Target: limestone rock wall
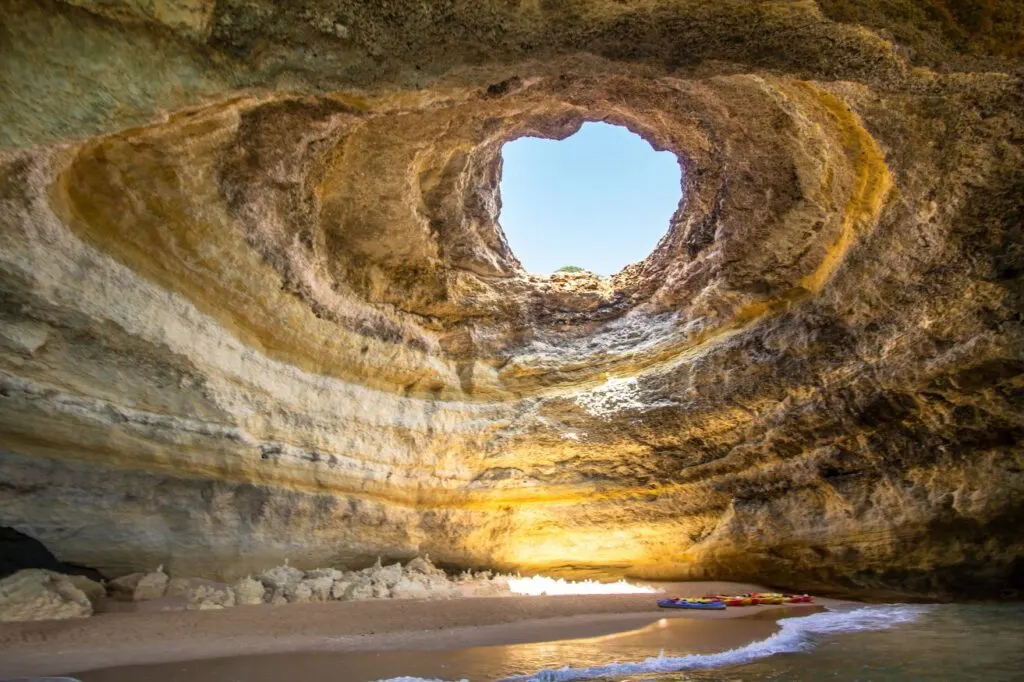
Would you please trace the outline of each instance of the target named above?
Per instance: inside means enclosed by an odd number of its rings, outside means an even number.
[[[1024,582],[1022,242],[1024,95],[1019,47],[1024,19],[1015,2],[988,2],[983,17],[956,10],[936,20],[928,3],[821,2],[389,2],[3,2],[0,75],[0,522],[42,539],[60,558],[118,575],[162,564],[172,573],[233,580],[284,560],[303,568],[430,555],[451,566],[656,578],[754,578],[783,586],[878,596],[995,594]],[[684,171],[683,199],[656,251],[613,278],[528,275],[507,246],[498,221],[501,144],[524,134],[563,138],[593,119],[624,125],[677,156]]]

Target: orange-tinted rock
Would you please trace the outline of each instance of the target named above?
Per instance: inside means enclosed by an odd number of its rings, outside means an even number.
[[[430,554],[445,565],[662,578],[715,577],[874,595],[990,594],[1019,585],[1022,555],[1024,337],[1021,312],[1024,99],[1016,44],[1023,21],[1007,2],[990,3],[1001,24],[987,36],[958,14],[945,26],[914,12],[867,12],[870,2],[681,2],[463,3],[444,13],[425,3],[252,4],[185,2],[162,4],[11,1],[1,68],[10,96],[0,106],[0,523],[28,528],[61,558],[116,576],[164,563],[170,573],[232,581],[288,559],[300,569]],[[625,125],[681,159],[685,197],[655,253],[611,279],[523,272],[498,226],[501,144],[520,135],[564,138],[589,119]],[[230,600],[201,594],[196,604]]]

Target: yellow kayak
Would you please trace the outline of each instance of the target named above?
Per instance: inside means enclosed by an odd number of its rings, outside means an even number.
[[[767,593],[754,594],[753,597],[759,599],[761,604],[783,604],[806,603],[813,603],[814,599],[812,596],[805,594],[801,595],[795,594]]]
[[[793,595],[777,593],[755,593],[753,594],[727,595],[707,595],[713,599],[720,600],[728,606],[771,605],[779,605],[793,603],[810,603],[814,599],[808,595]]]

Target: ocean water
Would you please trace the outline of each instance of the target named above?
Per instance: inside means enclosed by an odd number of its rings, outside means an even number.
[[[550,682],[604,680],[622,682],[766,682],[770,681],[901,682],[913,680],[974,680],[986,682],[1024,681],[1024,604],[974,605],[890,605],[848,606],[803,617],[782,619],[780,631],[762,640],[720,653],[674,655],[670,647],[656,656],[629,660],[603,661],[595,665],[554,666],[505,677],[505,682]],[[398,678],[389,682],[422,682],[420,678]]]
[[[786,681],[884,682],[968,680],[982,682],[1024,682],[1024,603],[999,605],[945,605],[913,608],[922,609],[914,618],[897,623],[888,628],[815,634],[808,637],[803,651],[771,657],[726,669],[701,671],[695,674],[636,676],[633,680],[663,680],[667,682],[735,682]]]
[[[752,609],[748,617],[731,619],[641,618],[631,629],[580,639],[547,640],[454,649],[415,649],[375,651],[313,651],[252,655],[96,670],[69,675],[82,682],[272,682],[295,679],[304,682],[444,682],[558,682],[581,681],[632,682],[886,682],[968,680],[984,682],[1024,681],[1024,604],[970,605],[915,605],[893,604],[848,606],[821,611],[810,607],[792,608],[776,623],[781,611]]]

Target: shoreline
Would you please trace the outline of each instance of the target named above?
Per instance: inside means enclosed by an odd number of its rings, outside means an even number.
[[[308,651],[208,659],[167,664],[118,667],[72,674],[82,682],[182,682],[222,682],[226,680],[244,680],[248,682],[276,682],[290,678],[301,669],[303,682],[361,682],[407,678],[422,680],[498,680],[517,675],[530,674],[546,668],[569,666],[580,667],[616,661],[644,660],[669,650],[674,655],[713,654],[741,648],[769,638],[781,629],[776,621],[766,614],[717,620],[681,617],[646,620],[642,626],[599,636],[579,638],[578,624],[526,620],[522,626],[543,622],[554,640],[445,649],[419,649],[407,648],[361,651]],[[607,620],[606,625],[617,628],[633,624],[631,614],[612,622]]]
[[[378,600],[280,605],[241,606],[226,610],[102,613],[87,619],[0,624],[0,678],[77,673],[130,666],[156,665],[231,658],[312,653],[351,654],[362,652],[425,652],[598,638],[637,631],[655,622],[743,620],[773,626],[777,618],[812,613],[841,601],[823,598],[813,605],[786,605],[730,608],[723,611],[669,611],[655,607],[656,594],[461,598],[442,601]],[[663,584],[665,594],[756,591],[765,589],[757,585],[713,582]],[[763,634],[763,626],[743,628]],[[705,648],[715,649],[715,641],[707,641]]]

